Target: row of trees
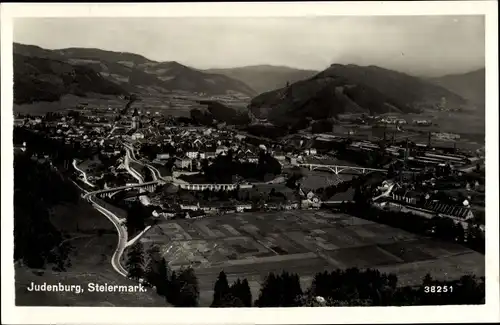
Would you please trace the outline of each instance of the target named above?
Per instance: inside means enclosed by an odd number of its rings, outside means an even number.
[[[252,296],[248,281],[245,278],[242,282],[239,278],[230,286],[228,282],[226,274],[222,271],[221,271],[216,282],[215,281],[213,299],[211,307],[225,307],[229,306],[234,307],[252,307]]]
[[[350,269],[319,272],[314,276],[311,286],[305,290],[302,289],[299,276],[285,271],[281,273],[270,273],[263,282],[257,300],[253,301],[248,280],[239,278],[230,285],[225,272],[221,271],[214,285],[212,307],[288,307],[311,306],[401,306],[424,305],[483,304],[485,299],[485,279],[469,275],[462,276],[459,280],[443,281],[433,279],[428,273],[417,286],[399,286],[397,275],[381,273],[379,270],[369,269],[348,268]],[[175,306],[190,307],[198,306],[199,294],[199,284],[193,268],[182,269],[176,272],[171,270],[157,247],[150,248],[144,259],[141,245],[135,245],[130,249],[128,263],[129,277],[136,280],[144,279],[146,284],[156,288],[157,293]]]
[[[286,201],[287,195],[273,188],[269,191],[262,189],[240,189],[238,185],[236,189],[227,191],[225,190],[212,190],[206,189],[202,191],[195,191],[180,189],[174,192],[169,192],[168,187],[165,191],[166,197],[173,202],[180,201],[215,202],[240,202],[251,203],[259,205],[268,202],[275,202],[277,203]]]

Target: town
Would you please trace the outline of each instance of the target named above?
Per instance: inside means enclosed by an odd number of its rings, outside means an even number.
[[[63,169],[81,191],[81,196],[111,221],[119,232],[119,242],[112,259],[113,269],[124,277],[140,272],[130,262],[137,243],[141,242],[145,249],[159,245],[171,269],[180,270],[188,266],[207,273],[205,282],[212,283],[220,268],[229,270],[236,259],[244,270],[257,259],[264,265],[278,258],[295,271],[304,270],[307,274],[327,267],[298,246],[312,246],[292,233],[265,235],[262,231],[273,218],[285,228],[295,229],[296,224],[312,222],[312,228],[328,224],[333,215],[351,216],[349,220],[367,219],[431,237],[445,238],[484,252],[485,213],[484,208],[484,150],[457,149],[457,145],[437,146],[441,137],[425,130],[430,122],[419,120],[408,123],[414,127],[396,138],[396,134],[407,121],[391,117],[346,117],[345,125],[335,125],[332,132],[300,132],[278,139],[269,139],[216,121],[210,126],[200,125],[186,117],[174,117],[133,108],[133,101],[129,100],[124,109],[76,107],[63,113],[49,113],[43,116],[16,115],[14,134],[15,150],[20,154],[30,153],[33,161]],[[318,255],[334,265],[338,259],[331,249],[361,245],[342,241],[348,230],[328,229],[329,245],[319,232],[312,237]],[[246,232],[271,251],[264,251],[242,236]],[[227,247],[209,242],[221,237]],[[358,266],[383,265],[382,260],[373,264],[363,262]],[[408,134],[421,138],[422,142],[413,142]],[[306,270],[297,259],[309,262]],[[353,125],[361,125],[357,132],[350,131]],[[374,138],[376,127],[384,133]],[[419,283],[421,275],[407,283]],[[354,238],[362,239],[365,231]],[[257,221],[264,217],[269,221]]]
[[[378,189],[384,189],[383,196],[373,193],[373,203],[385,208],[408,209],[428,215],[443,215],[466,225],[468,219],[474,219],[484,228],[484,173],[484,152],[459,150],[455,147],[435,147],[428,143],[415,143],[405,139],[392,139],[372,141],[351,136],[341,136],[323,133],[293,135],[281,143],[266,141],[222,124],[211,127],[189,125],[178,120],[132,109],[123,116],[118,115],[118,110],[83,108],[71,110],[66,114],[50,114],[40,117],[18,115],[15,121],[17,128],[41,135],[77,149],[69,167],[87,192],[86,197],[92,196],[114,202],[122,201],[127,202],[138,201],[153,210],[153,215],[174,218],[202,217],[206,214],[263,210],[282,210],[319,208],[330,202],[342,202],[336,196],[326,197],[317,192],[367,174],[377,174],[379,180]],[[329,176],[324,184],[315,184],[310,180],[315,170]],[[29,141],[22,141],[15,149],[24,150],[23,146],[30,146]],[[50,156],[41,152],[34,159],[45,159]],[[299,186],[286,186],[294,177]],[[381,118],[383,123],[393,123],[390,118]],[[415,124],[423,123],[418,119]]]

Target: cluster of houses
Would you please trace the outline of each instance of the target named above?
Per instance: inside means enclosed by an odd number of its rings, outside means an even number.
[[[399,118],[391,116],[386,117],[382,118],[380,120],[381,123],[390,124],[407,124],[407,121],[404,119]]]
[[[444,203],[432,198],[430,195],[418,190],[414,186],[410,187],[406,187],[395,184],[394,188],[386,199],[376,202],[375,205],[387,209],[394,209],[399,211],[408,212],[427,218],[443,217],[452,219],[455,223],[459,223],[466,229],[469,225],[470,221],[474,218],[474,212],[468,200],[464,200],[461,205],[455,205]]]
[[[407,148],[402,145],[390,145],[384,148],[385,152],[395,157],[405,157],[410,164],[416,166],[431,167],[447,165],[458,167],[473,165],[481,162],[482,158],[458,152],[458,150],[454,153],[448,153],[443,151],[438,148],[432,148],[424,144],[416,144],[408,148]],[[355,141],[350,144],[351,149],[363,151],[378,151],[382,148],[377,144],[364,140],[366,141]]]
[[[180,132],[178,127],[165,141],[176,148],[175,153],[158,153],[153,162],[162,164],[166,161],[174,158],[174,165],[177,169],[194,171],[193,170],[201,170],[201,161],[205,159],[210,161],[221,155],[227,155],[230,149],[233,153],[234,160],[251,163],[258,163],[259,159],[259,151],[263,150],[272,154],[275,159],[282,164],[289,164],[296,165],[298,159],[303,156],[316,155],[318,151],[314,148],[306,148],[299,152],[285,152],[277,148],[268,148],[263,145],[258,147],[247,144],[242,140],[246,137],[240,134],[235,134],[225,130],[216,130],[204,128],[183,128]]]
[[[295,199],[276,202],[271,201],[258,203],[245,201],[213,201],[191,200],[183,200],[176,202],[171,202],[167,203],[162,199],[157,197],[150,200],[151,205],[158,208],[153,212],[153,217],[158,218],[162,217],[167,219],[176,218],[189,218],[232,213],[238,213],[256,211],[281,211],[301,209],[317,209],[321,207],[322,203],[318,196],[311,191],[304,192],[300,189],[300,196]],[[139,197],[145,194],[135,193],[130,193],[124,201],[128,201],[139,200]]]
[[[259,205],[241,202],[240,203],[226,202],[211,202],[201,203],[187,202],[171,205],[167,208],[163,209],[159,208],[153,212],[153,217],[162,217],[167,219],[176,218],[191,218],[195,216],[200,217],[211,215],[216,215],[234,213],[238,213],[256,211],[281,211],[301,209],[306,209],[319,208],[320,204],[319,201],[314,203],[307,200],[302,200],[302,202],[290,202],[278,203],[270,202]]]

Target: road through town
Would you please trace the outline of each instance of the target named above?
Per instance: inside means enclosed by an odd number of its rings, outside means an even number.
[[[90,196],[89,201],[96,209],[107,217],[113,224],[117,230],[118,234],[118,243],[116,248],[113,254],[111,259],[111,263],[116,272],[126,277],[127,273],[126,269],[121,265],[121,258],[125,249],[127,246],[128,236],[126,228],[118,217],[110,211],[106,209],[102,206],[97,203],[95,196]]]

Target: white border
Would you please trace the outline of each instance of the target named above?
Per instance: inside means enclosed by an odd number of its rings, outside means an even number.
[[[498,204],[498,13],[497,1],[464,1],[394,2],[385,2],[287,3],[235,3],[107,4],[1,4],[1,76],[2,102],[1,129],[2,149],[1,158],[2,214],[1,223],[2,263],[2,323],[20,324],[107,324],[111,323],[124,324],[166,323],[177,324],[274,324],[345,323],[484,322],[499,321],[499,305]],[[214,17],[280,17],[334,15],[469,15],[486,14],[486,85],[487,89],[486,108],[486,141],[488,149],[486,164],[488,175],[486,197],[487,207],[486,302],[485,306],[383,307],[256,309],[218,309],[198,308],[194,310],[178,308],[133,308],[29,307],[14,307],[14,270],[12,260],[13,245],[12,192],[13,185],[12,114],[12,18],[17,17]]]

